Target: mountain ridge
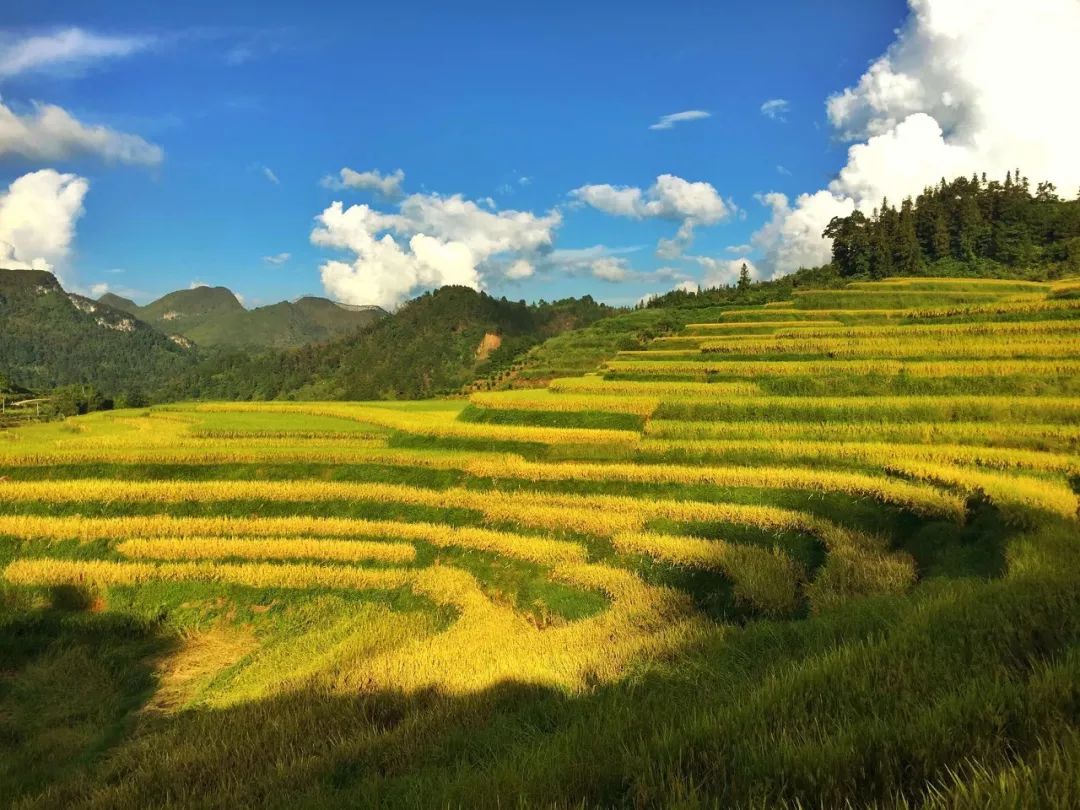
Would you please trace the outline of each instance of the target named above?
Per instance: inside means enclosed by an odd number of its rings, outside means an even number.
[[[144,306],[112,293],[105,293],[98,301],[131,314],[168,335],[179,335],[201,347],[217,347],[263,349],[286,349],[326,340],[366,327],[389,314],[377,306],[349,305],[316,296],[303,296],[298,299],[248,309],[228,287],[199,286],[191,289],[170,292]]]

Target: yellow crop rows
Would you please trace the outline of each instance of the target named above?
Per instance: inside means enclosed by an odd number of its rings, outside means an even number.
[[[618,679],[641,658],[670,655],[700,636],[731,632],[703,614],[685,582],[726,583],[713,597],[740,622],[754,618],[797,619],[866,595],[898,595],[917,587],[927,568],[910,536],[929,525],[935,538],[966,531],[989,499],[1017,527],[1039,520],[1076,521],[1078,501],[1070,481],[1080,474],[1080,398],[1032,391],[1071,391],[1080,371],[1080,301],[1065,297],[1077,284],[910,279],[854,285],[760,307],[698,310],[699,322],[616,357],[588,376],[556,379],[544,389],[483,391],[460,399],[419,403],[277,402],[188,403],[88,416],[0,433],[0,544],[6,556],[5,581],[34,590],[70,584],[108,598],[114,590],[167,582],[178,603],[195,582],[230,594],[250,588],[283,605],[328,591],[392,591],[389,603],[415,601],[432,615],[401,622],[416,634],[387,633],[334,675],[332,689],[473,692],[511,681],[581,692]],[[950,393],[876,396],[884,382],[870,377],[919,378],[911,390]],[[236,666],[237,676],[271,664],[257,654]],[[843,377],[837,396],[803,396]],[[854,307],[915,301],[928,305],[870,309]]]

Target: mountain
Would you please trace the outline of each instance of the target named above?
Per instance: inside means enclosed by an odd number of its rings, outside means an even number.
[[[99,302],[114,309],[129,313],[130,314],[137,315],[140,308],[135,302],[131,300],[112,293],[106,293],[98,299]]]
[[[466,287],[448,286],[421,296],[364,330],[324,343],[252,358],[238,356],[220,357],[200,366],[195,377],[184,382],[189,395],[235,399],[297,398],[302,399],[416,399],[457,391],[480,377],[498,374],[529,348],[556,334],[590,324],[616,311],[587,297],[533,305],[499,299]],[[326,307],[308,302],[305,307]]]
[[[34,390],[42,390],[70,384],[91,384],[108,398],[154,390],[194,366],[197,357],[183,341],[174,340],[121,309],[64,291],[54,275],[45,271],[0,269],[0,375],[14,385]]]
[[[202,347],[250,348],[254,350],[293,348],[358,330],[387,315],[381,308],[370,306],[357,307],[340,304],[319,297],[306,297],[294,302],[284,302],[248,310],[228,288],[202,286],[170,293],[142,307],[127,299],[108,293],[100,298],[100,302],[132,314],[167,334],[181,335]]]

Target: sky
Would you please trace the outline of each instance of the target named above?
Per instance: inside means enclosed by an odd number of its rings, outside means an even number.
[[[454,282],[527,301],[587,294],[623,306],[664,290],[732,283],[744,262],[762,280],[828,261],[830,244],[820,236],[829,219],[910,195],[944,176],[1020,168],[1035,181],[1049,178],[1070,198],[1080,186],[1080,112],[1071,83],[1080,72],[1079,0],[872,0],[709,2],[392,3],[381,4],[30,2],[7,0],[0,24],[0,267],[50,268],[74,291],[98,295],[108,290],[143,301],[198,284],[227,285],[250,307],[309,294],[391,308],[427,289]]]

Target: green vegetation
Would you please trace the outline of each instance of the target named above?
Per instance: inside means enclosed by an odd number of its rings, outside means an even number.
[[[190,349],[177,343],[133,317],[88,299],[66,293],[51,273],[31,270],[0,270],[0,373],[17,386],[39,392],[59,386],[89,385],[104,393],[104,398],[141,396],[160,387],[195,364],[197,357]]]
[[[201,347],[217,347],[246,348],[252,351],[293,348],[359,330],[387,315],[379,307],[353,307],[335,303],[324,298],[308,297],[247,310],[230,290],[223,287],[204,287],[173,292],[142,307],[129,300],[107,293],[99,301],[129,313],[150,324],[165,334],[183,336]]]
[[[1031,382],[1051,366],[1079,362],[1068,281],[1051,285],[917,278],[787,295],[784,306],[646,309],[614,315],[558,336],[509,363],[560,311],[563,325],[597,314],[580,303],[526,309],[451,287],[345,341],[287,355],[294,375],[274,395],[361,390],[374,379],[351,371],[362,352],[399,342],[410,369],[431,362],[425,389],[387,372],[386,396],[454,388],[487,371],[466,402],[194,402],[101,412],[0,433],[0,793],[17,807],[845,807],[1075,807],[1080,793],[1080,534],[1078,519],[1080,400],[1064,378],[1042,388]],[[489,366],[487,333],[521,344]],[[427,342],[453,337],[424,362],[408,337],[419,332]],[[582,371],[537,390],[490,390]],[[861,306],[883,296],[903,309]],[[839,369],[807,391],[822,368]]]
[[[970,276],[999,277],[1003,269],[1012,269],[1019,278],[1045,278],[1080,272],[1080,200],[1062,201],[1051,183],[1040,183],[1033,194],[1027,177],[1009,172],[1003,182],[976,176],[960,178],[927,189],[914,200],[905,199],[898,210],[886,201],[869,217],[857,211],[846,217],[833,219],[824,234],[833,239],[833,265],[842,277],[883,278],[894,276]]]
[[[255,357],[226,353],[199,368],[197,373],[178,382],[173,398],[191,397],[235,399],[391,399],[415,399],[457,392],[475,380],[497,379],[518,355],[555,334],[588,325],[613,311],[588,297],[533,305],[494,298],[468,288],[450,286],[416,298],[366,330],[327,343]]]

